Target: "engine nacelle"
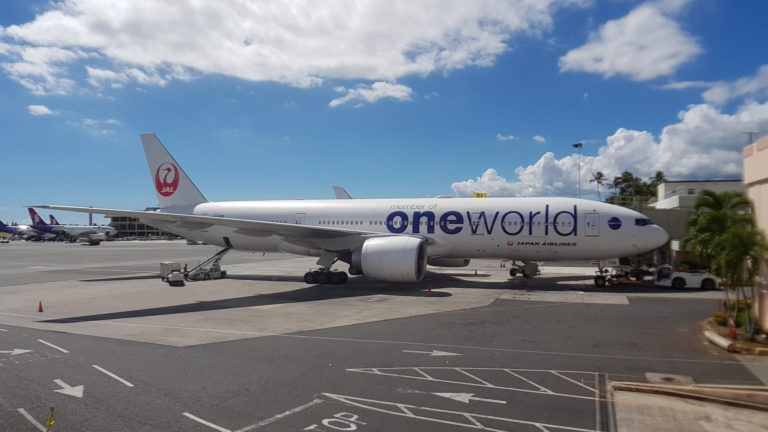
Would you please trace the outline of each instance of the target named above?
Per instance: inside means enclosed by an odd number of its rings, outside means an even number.
[[[427,262],[429,265],[439,267],[464,267],[468,266],[470,262],[470,258],[429,258]]]
[[[423,278],[426,271],[427,255],[426,243],[423,239],[407,236],[391,236],[387,237],[375,237],[366,240],[362,246],[361,250],[353,255],[353,266],[360,268],[365,276],[377,280],[393,282],[418,282]]]

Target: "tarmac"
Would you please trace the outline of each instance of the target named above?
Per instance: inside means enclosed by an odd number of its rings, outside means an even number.
[[[7,325],[174,346],[190,346],[264,336],[279,335],[487,306],[499,299],[568,303],[627,304],[632,297],[653,296],[688,296],[718,300],[722,293],[695,291],[684,292],[630,287],[605,291],[589,285],[595,269],[585,264],[564,266],[542,265],[542,275],[529,281],[519,277],[510,280],[507,270],[498,260],[474,260],[468,269],[431,269],[438,277],[431,276],[419,284],[419,290],[391,289],[389,284],[352,279],[345,287],[306,285],[301,281],[302,270],[312,267],[315,258],[283,257],[278,260],[259,260],[248,262],[236,262],[225,266],[231,277],[216,282],[216,290],[208,283],[187,283],[185,287],[170,287],[160,282],[156,271],[138,270],[145,263],[137,259],[135,268],[127,268],[105,277],[64,279],[1,287],[0,321]],[[763,383],[762,387],[713,387],[669,380],[662,383],[640,383],[610,382],[605,397],[612,408],[613,418],[605,428],[623,432],[646,431],[768,431],[768,357],[728,354],[741,361]],[[85,272],[83,265],[46,265],[50,273]],[[275,284],[262,284],[257,293],[248,281],[271,281]],[[356,288],[354,294],[337,297],[336,290]],[[0,275],[19,272],[8,265],[0,268]],[[433,296],[446,296],[443,302],[431,301]],[[43,312],[37,312],[38,304],[43,307]]]

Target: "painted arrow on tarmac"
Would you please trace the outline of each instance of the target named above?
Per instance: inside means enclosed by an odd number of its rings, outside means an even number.
[[[83,398],[84,389],[84,385],[81,385],[73,387],[67,384],[58,378],[53,381],[62,388],[57,390],[52,390],[62,394],[73,396],[79,398]]]
[[[430,351],[421,351],[407,350],[403,350],[403,352],[410,353],[428,354],[431,356],[459,356],[463,354],[434,350]]]
[[[15,349],[11,351],[6,351],[0,350],[0,354],[10,354],[11,356],[15,355],[22,354],[30,352],[33,352],[33,350],[17,349]]]
[[[489,399],[474,397],[474,393],[432,393],[432,394],[443,397],[469,404],[470,401],[478,401],[495,403],[502,404],[506,404],[506,401]]]

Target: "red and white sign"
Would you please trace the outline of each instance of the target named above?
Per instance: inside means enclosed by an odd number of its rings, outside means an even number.
[[[157,192],[164,197],[168,197],[174,194],[178,188],[179,180],[179,171],[176,165],[170,162],[165,162],[158,166],[155,176],[155,183]]]

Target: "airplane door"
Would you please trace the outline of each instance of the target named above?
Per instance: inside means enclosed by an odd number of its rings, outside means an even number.
[[[294,224],[301,225],[302,225],[305,223],[306,213],[296,213],[295,216],[294,220]]]
[[[585,213],[585,236],[594,237],[599,236],[599,213]]]

